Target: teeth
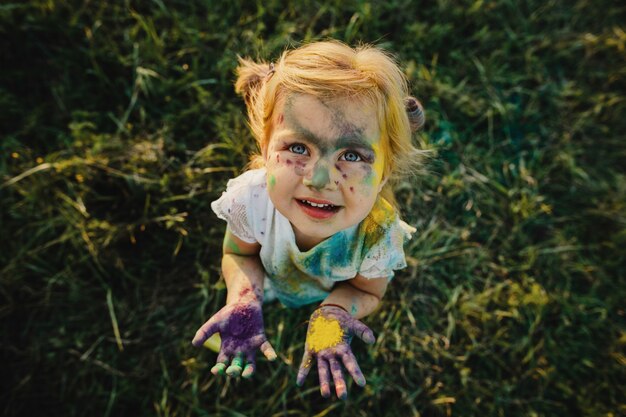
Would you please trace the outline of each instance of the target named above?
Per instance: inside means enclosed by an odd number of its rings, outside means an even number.
[[[306,200],[301,200],[302,202],[310,205],[314,207],[321,208],[333,208],[336,206],[329,204],[320,204],[316,203]]]

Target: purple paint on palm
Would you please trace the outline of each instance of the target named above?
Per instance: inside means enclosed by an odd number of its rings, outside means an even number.
[[[341,362],[359,386],[364,386],[366,382],[355,357],[350,347],[351,338],[356,335],[366,343],[371,344],[375,342],[374,334],[366,325],[352,317],[347,311],[335,306],[325,306],[315,310],[310,319],[304,353],[297,377],[297,385],[302,385],[312,366],[314,358],[317,362],[321,395],[326,398],[330,396],[330,380],[332,376],[337,396],[344,400],[347,396],[346,385],[341,366]]]
[[[214,333],[219,332],[221,337],[221,345],[216,364],[210,371],[215,374],[223,374],[225,369],[227,375],[235,377],[242,376],[246,378],[251,376],[256,368],[256,349],[260,348],[269,360],[275,360],[276,354],[265,336],[261,304],[257,302],[247,302],[227,305],[207,321],[197,332],[192,342],[193,346],[200,346]],[[229,361],[231,365],[227,368]],[[246,364],[244,369],[244,359]]]

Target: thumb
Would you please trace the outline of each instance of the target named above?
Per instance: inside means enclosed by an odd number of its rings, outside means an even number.
[[[349,324],[349,328],[352,333],[361,339],[365,343],[370,345],[374,343],[376,339],[372,330],[362,322],[355,319]]]
[[[202,345],[203,342],[219,330],[219,321],[212,317],[199,328],[196,333],[192,341],[192,344],[197,347]]]

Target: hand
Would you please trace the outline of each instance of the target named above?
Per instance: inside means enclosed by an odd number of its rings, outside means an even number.
[[[201,346],[203,342],[215,333],[220,332],[221,344],[216,364],[210,371],[215,375],[227,373],[227,376],[248,378],[252,376],[256,369],[255,359],[256,355],[256,349],[260,348],[268,360],[272,361],[276,359],[276,354],[273,348],[265,336],[261,304],[257,302],[228,304],[209,319],[197,332],[192,342],[193,346]]]
[[[366,382],[350,346],[350,342],[354,334],[368,344],[372,344],[376,341],[373,332],[364,324],[339,307],[331,306],[324,306],[315,310],[310,319],[306,338],[304,355],[298,372],[297,381],[298,386],[302,386],[315,358],[317,361],[321,395],[327,399],[330,395],[330,374],[332,374],[337,397],[343,399],[347,397],[346,385],[340,363],[341,362],[359,386],[364,386]]]

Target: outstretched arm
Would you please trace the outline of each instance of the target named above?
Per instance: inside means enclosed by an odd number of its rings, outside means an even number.
[[[222,340],[216,365],[210,370],[214,374],[226,374],[233,377],[242,376],[247,379],[255,372],[256,366],[255,360],[256,349],[260,349],[270,361],[276,359],[276,354],[265,336],[262,311],[264,271],[259,256],[260,245],[247,243],[238,238],[227,229],[223,246],[222,271],[228,291],[226,305],[206,322],[197,332],[192,342],[195,346],[199,346],[214,333],[219,332]]]

